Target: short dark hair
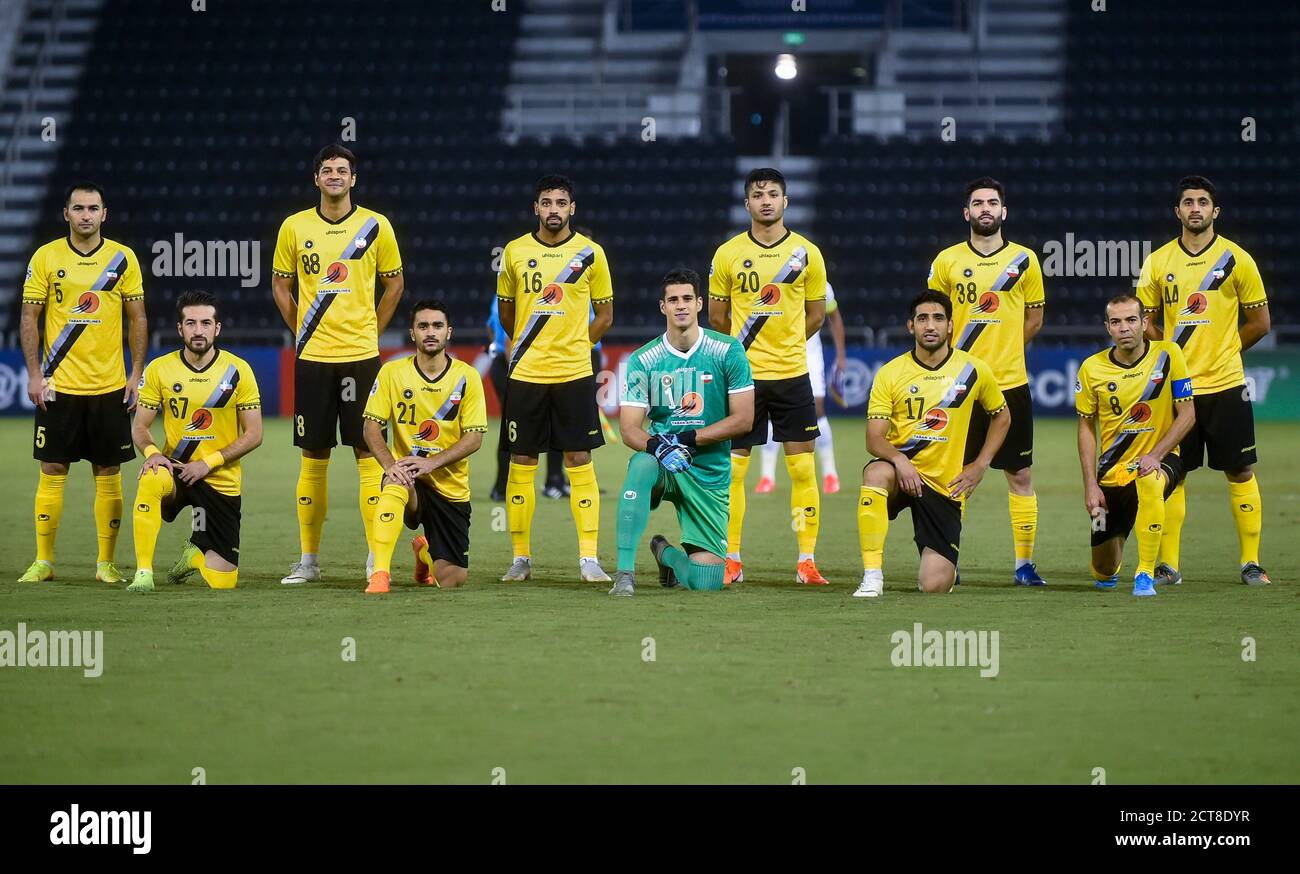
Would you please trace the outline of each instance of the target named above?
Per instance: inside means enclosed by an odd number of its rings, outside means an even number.
[[[1004,186],[997,180],[988,176],[983,176],[968,182],[965,188],[965,193],[964,204],[969,204],[971,196],[975,190],[988,188],[996,191],[1001,202],[1005,206],[1005,195]]]
[[[914,319],[918,307],[924,304],[933,303],[941,305],[948,320],[952,319],[952,306],[950,298],[946,294],[928,289],[919,293],[912,299],[909,309],[909,320]]]
[[[698,297],[700,293],[700,277],[695,271],[681,266],[668,271],[664,276],[661,282],[661,299],[663,301],[668,285],[687,284],[691,286],[694,294]]]
[[[1124,292],[1112,296],[1106,303],[1104,309],[1104,313],[1108,311],[1109,307],[1113,305],[1128,303],[1137,303],[1139,306],[1139,315],[1143,314],[1145,310],[1139,298],[1132,293]]]
[[[417,312],[424,310],[433,310],[442,312],[446,318],[447,324],[450,327],[452,323],[450,313],[446,305],[441,299],[429,298],[424,298],[416,302],[412,307],[410,311],[410,327],[414,328]]]
[[[1188,175],[1179,180],[1176,204],[1181,202],[1184,193],[1190,189],[1200,189],[1206,191],[1209,195],[1213,206],[1218,206],[1217,190],[1209,179],[1200,175]]]
[[[97,183],[87,180],[80,180],[74,182],[67,187],[64,194],[64,201],[65,207],[69,204],[73,193],[77,191],[85,191],[97,193],[100,197],[102,204],[106,206],[106,199],[103,188]]]
[[[535,202],[545,191],[556,190],[561,190],[565,191],[571,202],[574,198],[574,187],[571,179],[566,176],[557,174],[548,174],[538,179],[535,185]]]
[[[184,321],[184,308],[196,306],[211,306],[214,310],[215,321],[220,322],[220,313],[217,298],[212,293],[202,290],[191,290],[181,293],[178,297],[176,303],[176,315],[178,324]]]
[[[331,144],[320,150],[315,156],[313,166],[313,175],[319,174],[320,169],[325,161],[338,158],[342,158],[348,161],[351,172],[355,175],[358,162],[356,156],[352,151],[340,144]]]
[[[787,192],[786,178],[776,168],[765,167],[751,170],[745,179],[744,193],[747,198],[753,185],[759,182],[774,182],[778,184],[784,196]]]

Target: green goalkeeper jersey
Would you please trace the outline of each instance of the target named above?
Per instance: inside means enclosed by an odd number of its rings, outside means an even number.
[[[701,428],[724,419],[729,413],[731,395],[754,390],[751,370],[742,345],[732,337],[701,327],[699,338],[690,350],[683,352],[670,345],[664,335],[643,346],[629,357],[624,378],[622,404],[647,409],[650,434],[678,433]],[[698,448],[688,473],[704,488],[728,488],[730,481],[730,440]]]

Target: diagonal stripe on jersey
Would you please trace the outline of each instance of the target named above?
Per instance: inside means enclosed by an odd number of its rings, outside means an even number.
[[[218,408],[226,405],[232,396],[239,381],[239,374],[237,368],[232,364],[226,370],[219,381],[218,386],[202,406],[206,408]]]
[[[1198,290],[1218,290],[1232,273],[1235,266],[1235,257],[1231,251],[1227,249],[1198,285]]]
[[[955,379],[948,391],[930,410],[939,409],[959,409],[972,394],[978,380],[978,372],[973,364],[967,364]],[[926,440],[914,435],[900,447],[899,451],[911,459],[927,446],[937,441]]]
[[[377,239],[379,228],[376,218],[370,216],[358,232],[350,241],[337,260],[353,260],[359,258]]]
[[[113,289],[126,268],[127,262],[125,256],[122,252],[118,252],[89,288],[93,291],[105,291]]]
[[[438,409],[434,414],[433,418],[441,420],[445,420],[451,418],[453,413],[459,409],[459,399],[463,397],[467,382],[465,377],[461,377],[453,389],[451,395]]]
[[[545,324],[550,319],[550,314],[541,314],[533,313],[527,322],[521,337],[512,353],[509,369],[513,370],[527,350],[537,338]]]
[[[969,352],[972,348],[979,336],[987,326],[987,323],[968,323],[964,328],[957,344],[958,349]]]
[[[747,350],[755,340],[765,324],[772,317],[768,314],[756,313],[750,315],[745,322],[742,327],[738,337],[743,347]]]
[[[173,452],[173,460],[179,461],[183,463],[190,461],[196,450],[203,441],[193,438],[185,437],[178,442]]]
[[[42,365],[42,373],[45,378],[51,377],[65,358],[71,348],[88,326],[84,323],[71,323],[66,324],[51,346]]]
[[[1198,325],[1180,325],[1174,335],[1173,339],[1180,347],[1184,347],[1194,332]]]
[[[586,246],[564,265],[553,282],[563,284],[576,282],[585,271],[589,267],[594,263],[594,249],[590,246]]]
[[[791,257],[783,263],[777,273],[771,281],[775,284],[787,284],[795,282],[807,266],[808,256],[806,247],[799,246],[792,253]]]
[[[1137,437],[1137,433],[1130,432],[1119,435],[1099,458],[1097,478],[1099,483],[1110,470],[1127,451]]]
[[[999,277],[996,283],[992,286],[991,290],[999,292],[1008,290],[1014,286],[1024,274],[1029,265],[1029,256],[1022,251],[1012,261]]]
[[[313,334],[323,320],[325,313],[335,298],[337,294],[318,292],[315,297],[303,321],[296,345],[296,352],[300,355]]]

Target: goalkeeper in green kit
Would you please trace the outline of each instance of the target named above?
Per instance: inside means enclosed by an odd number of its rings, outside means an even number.
[[[733,337],[700,327],[698,319],[703,305],[698,274],[681,268],[668,273],[662,281],[660,309],[666,315],[666,333],[634,352],[627,362],[620,416],[622,442],[633,451],[620,499],[617,521],[618,566],[611,595],[633,596],[635,589],[635,555],[653,509],[666,499],[676,506],[683,548],[674,547],[660,534],[649,540],[662,586],[715,591],[723,588],[729,507],[730,439],[749,432],[753,422],[754,388],[750,367],[742,346]]]

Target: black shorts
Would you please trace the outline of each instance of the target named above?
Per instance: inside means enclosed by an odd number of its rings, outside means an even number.
[[[1135,524],[1138,505],[1136,482],[1131,482],[1123,486],[1101,486],[1106,501],[1105,528],[1098,531],[1094,525],[1091,537],[1091,546],[1096,547],[1115,537],[1127,539]],[[1163,495],[1167,499],[1182,478],[1184,472],[1179,454],[1171,453],[1162,458],[1161,465],[1167,477]]]
[[[919,554],[927,547],[942,555],[955,566],[958,562],[962,524],[961,504],[923,484],[923,492],[919,498],[908,495],[898,488],[889,498],[887,507],[889,519],[893,520],[905,509],[911,509],[915,541]],[[868,465],[875,463],[891,464],[883,459],[873,459]]]
[[[417,508],[414,514],[407,512],[404,519],[406,526],[414,530],[423,526],[431,559],[446,561],[451,564],[464,568],[469,567],[469,534],[471,514],[470,501],[460,502],[449,501],[428,484],[419,480],[415,484]]]
[[[1221,471],[1237,471],[1256,463],[1257,457],[1252,404],[1246,395],[1248,389],[1244,385],[1214,393],[1193,396],[1196,421],[1179,446],[1185,473],[1200,468],[1207,454],[1209,468]]]
[[[524,456],[538,456],[549,450],[573,452],[592,450],[604,444],[596,398],[596,380],[594,374],[569,381],[547,384],[508,379],[503,420],[507,446],[512,454]]]
[[[33,445],[33,457],[39,461],[63,464],[84,460],[103,467],[116,466],[133,459],[135,455],[131,433],[131,418],[123,399],[125,388],[98,395],[75,395],[57,392],[55,400],[46,403],[46,410],[36,409]]]
[[[161,504],[161,514],[165,522],[173,522],[183,507],[193,507],[190,542],[203,552],[212,551],[234,566],[239,564],[241,497],[222,494],[202,479],[193,485],[187,485],[178,478],[174,480],[174,491]]]
[[[807,373],[793,378],[773,380],[754,379],[754,423],[750,433],[732,439],[732,449],[745,449],[766,443],[768,439],[768,421],[772,426],[772,439],[777,442],[802,442],[814,440],[820,434],[810,379]]]
[[[294,445],[302,449],[315,450],[329,449],[337,445],[336,434],[344,445],[366,449],[363,433],[363,412],[381,365],[381,358],[375,357],[358,361],[330,363],[296,359],[294,369]]]
[[[1028,384],[1003,391],[1011,419],[1008,433],[992,462],[992,468],[1010,472],[1015,472],[1032,466],[1033,439],[1032,400]],[[978,456],[986,439],[991,416],[976,402],[972,409],[965,453],[964,463],[968,464]]]

